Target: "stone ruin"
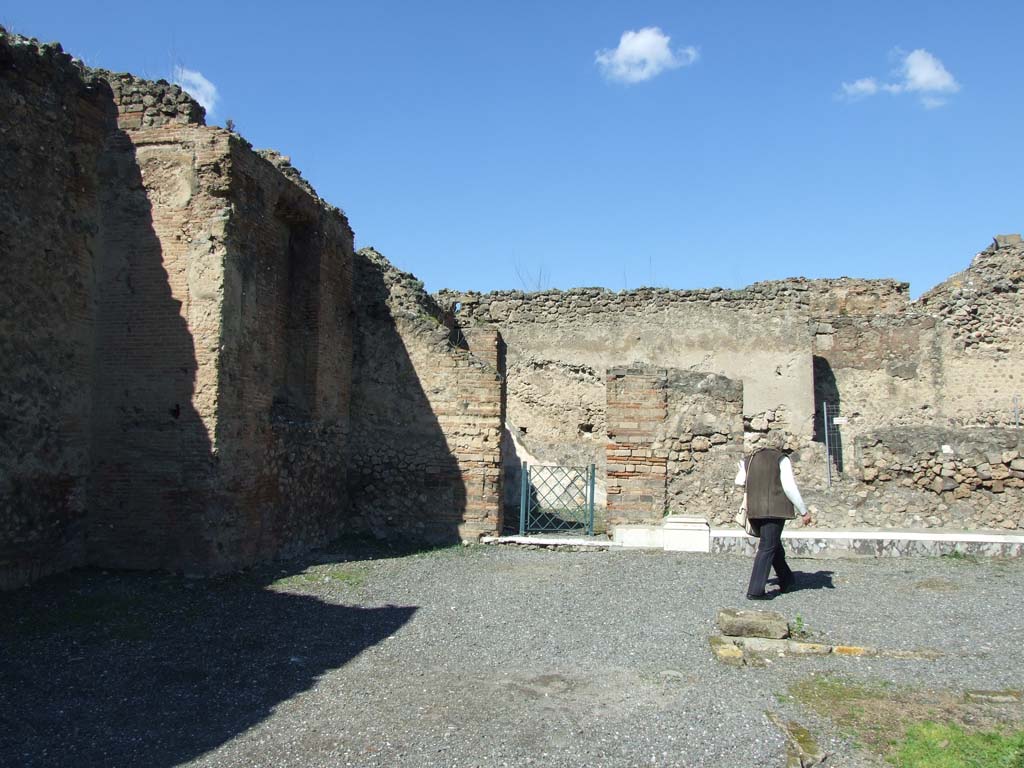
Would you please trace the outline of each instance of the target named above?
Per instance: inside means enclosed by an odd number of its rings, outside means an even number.
[[[599,498],[609,522],[657,520],[668,510],[703,515],[719,525],[730,520],[739,496],[731,484],[734,460],[776,432],[793,448],[800,482],[825,525],[1013,529],[1024,527],[1024,446],[1010,404],[1021,393],[1024,249],[1019,236],[1001,236],[965,270],[912,303],[906,284],[883,280],[789,280],[754,284],[744,289],[459,293],[426,294],[421,283],[371,249],[356,250],[345,213],[321,200],[284,155],[255,149],[235,132],[206,125],[203,108],[177,85],[86,68],[60,48],[0,31],[0,246],[4,267],[0,307],[0,589],[81,564],[212,573],[302,551],[340,535],[364,534],[427,543],[455,542],[501,531],[508,508],[516,508],[520,461],[599,465]],[[839,428],[833,487],[825,487],[824,403],[848,420]]]
[[[465,328],[494,328],[507,344],[507,429],[516,436],[511,448],[535,461],[598,464],[609,524],[656,520],[667,512],[706,516],[714,526],[730,524],[741,496],[733,484],[736,461],[768,439],[780,438],[792,452],[798,480],[820,526],[834,528],[921,528],[1018,530],[1024,527],[1024,329],[1024,247],[1020,235],[1000,235],[962,271],[912,302],[907,284],[889,280],[795,279],[758,283],[739,290],[709,289],[685,291],[651,288],[616,293],[598,288],[535,292],[503,291],[486,294],[444,291],[438,296]],[[505,455],[508,502],[515,503],[518,456]],[[825,404],[830,416],[832,451],[825,453]]]
[[[402,537],[429,542],[455,542],[500,529],[501,348],[493,330],[460,332],[420,284],[372,251],[356,252],[346,215],[322,201],[283,156],[254,150],[240,135],[204,124],[203,108],[177,86],[87,69],[56,46],[5,34],[0,37],[0,252],[3,256],[0,326],[0,586],[11,587],[78,564],[212,573],[302,551],[344,533]]]

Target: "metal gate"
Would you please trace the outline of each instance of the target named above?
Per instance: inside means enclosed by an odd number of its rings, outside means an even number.
[[[527,533],[578,530],[592,536],[594,524],[595,464],[585,467],[531,466],[523,461],[521,477],[520,514],[520,536]]]
[[[832,486],[833,479],[832,468],[834,463],[837,471],[841,474],[843,470],[843,459],[841,433],[839,427],[847,423],[847,419],[839,415],[839,407],[828,402],[822,402],[823,414],[824,440],[826,452],[827,478],[829,487]]]

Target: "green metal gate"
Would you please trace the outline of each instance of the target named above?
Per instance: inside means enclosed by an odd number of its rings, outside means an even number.
[[[595,464],[585,467],[531,466],[523,461],[521,479],[520,512],[520,536],[530,533],[577,530],[592,536],[594,524]]]

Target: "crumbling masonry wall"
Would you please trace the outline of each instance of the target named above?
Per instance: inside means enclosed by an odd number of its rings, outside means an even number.
[[[856,450],[861,479],[881,502],[876,509],[869,508],[863,513],[870,523],[900,527],[914,527],[922,521],[927,525],[974,529],[1015,529],[1021,526],[1021,512],[1024,507],[1024,434],[1021,430],[1004,428],[955,429],[938,427],[890,427],[862,435],[857,439]]]
[[[450,543],[501,530],[501,435],[503,427],[503,349],[499,335],[489,330],[463,335],[449,321],[415,278],[396,269],[373,249],[363,249],[356,256],[356,326],[352,410],[353,440],[350,492],[355,506],[352,528],[388,538],[434,543]]]
[[[716,522],[732,519],[734,491],[732,483],[737,461],[743,456],[743,384],[719,375],[642,366],[611,369],[608,373],[607,515],[609,523],[658,521],[665,513],[701,514]]]
[[[0,337],[5,362],[0,378],[0,587],[10,587],[77,564],[214,572],[309,547],[336,534],[349,511],[347,481],[352,332],[352,233],[342,213],[322,202],[281,157],[257,154],[236,134],[202,125],[202,109],[176,86],[87,70],[59,49],[0,32],[0,113],[5,139],[0,149],[6,181],[0,189],[0,251],[5,269]]]
[[[98,267],[97,354],[94,460],[90,498],[90,560],[131,568],[180,568],[216,571],[307,548],[334,535],[346,510],[345,477],[351,346],[351,233],[343,217],[257,155],[237,136],[219,129],[174,123],[113,136],[108,160],[112,167]]]
[[[0,392],[0,589],[84,562],[92,400],[91,382],[95,365],[92,340],[94,305],[93,263],[101,214],[101,192],[97,175],[106,135],[115,127],[115,110],[106,85],[88,80],[59,48],[21,45],[0,34],[0,221]]]
[[[887,280],[790,280],[756,284],[740,291],[678,291],[644,289],[616,294],[595,288],[527,294],[509,291],[488,294],[441,292],[439,301],[456,309],[462,323],[499,329],[509,346],[509,425],[517,434],[517,444],[536,461],[580,464],[579,453],[600,456],[600,427],[611,428],[602,407],[603,370],[633,362],[724,374],[743,383],[744,448],[748,453],[776,432],[793,454],[797,476],[822,526],[978,526],[988,517],[969,505],[937,510],[950,515],[920,514],[927,500],[891,505],[882,492],[862,482],[857,440],[891,426],[922,427],[1012,426],[1014,396],[1024,398],[1024,344],[1021,287],[1024,282],[1024,248],[1018,235],[1005,235],[979,254],[969,268],[911,303],[908,284]],[[833,444],[833,485],[827,485],[823,415],[825,402],[846,421],[830,427]],[[1024,512],[999,520],[999,527],[1024,526]]]
[[[793,422],[786,427],[806,442],[811,440],[814,412],[811,343],[813,330],[807,319],[817,286],[812,281],[796,280],[775,283],[761,283],[740,291],[643,289],[619,293],[591,288],[525,294],[514,290],[488,294],[443,292],[437,297],[442,306],[457,308],[455,316],[463,326],[496,329],[508,346],[508,425],[526,454],[548,463],[598,466],[598,499],[605,494],[605,371],[639,363],[723,375],[743,382],[744,411],[750,415],[779,411]],[[884,292],[892,282],[880,281]]]

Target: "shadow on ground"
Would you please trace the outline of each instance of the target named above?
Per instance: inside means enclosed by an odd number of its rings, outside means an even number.
[[[232,577],[195,581],[169,575],[78,571],[45,580],[31,588],[0,596],[0,765],[47,766],[51,765],[174,766],[217,747],[267,718],[278,704],[313,686],[322,674],[342,666],[404,625],[414,615],[416,607],[359,608],[329,603],[314,596],[281,589],[281,580],[302,579],[309,562],[326,562],[322,553],[319,559],[270,566]]]
[[[809,590],[834,589],[833,577],[834,571],[827,571],[805,572],[794,570],[795,584],[787,591],[792,592]]]

